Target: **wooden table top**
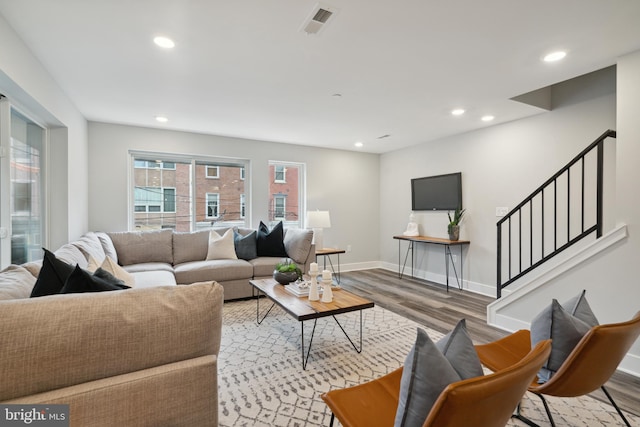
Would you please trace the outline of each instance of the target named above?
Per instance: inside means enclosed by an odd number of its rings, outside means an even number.
[[[409,236],[399,235],[397,236],[393,236],[394,239],[410,241],[430,243],[434,244],[447,245],[465,245],[471,242],[467,240],[455,240],[455,241],[444,238],[433,237],[427,236]]]
[[[251,280],[250,284],[263,293],[270,299],[299,321],[314,319],[374,307],[374,302],[353,294],[343,289],[337,290],[333,290],[333,301],[329,303],[324,303],[320,301],[309,301],[307,296],[295,296],[284,289],[284,286],[279,284],[273,279],[261,279],[257,280]]]
[[[316,255],[326,255],[341,254],[346,253],[346,250],[342,249],[334,248],[322,248],[320,249],[316,249]]]

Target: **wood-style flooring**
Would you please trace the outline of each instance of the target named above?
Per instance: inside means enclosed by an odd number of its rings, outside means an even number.
[[[508,333],[486,324],[486,306],[495,299],[466,291],[462,291],[450,286],[448,294],[444,286],[407,276],[399,279],[397,273],[382,269],[361,270],[341,273],[341,286],[354,293],[370,299],[380,306],[443,333],[449,332],[461,318],[465,318],[469,333],[476,343],[487,343],[504,336]],[[606,386],[621,409],[640,416],[640,378],[617,371]],[[603,393],[598,390],[593,396],[607,402]]]

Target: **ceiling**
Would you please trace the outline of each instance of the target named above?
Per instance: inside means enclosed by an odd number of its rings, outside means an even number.
[[[615,64],[618,56],[640,49],[640,0],[446,0],[330,0],[319,4],[334,13],[317,35],[307,35],[301,28],[318,3],[310,0],[0,0],[0,12],[88,120],[145,126],[261,140],[381,153],[540,113],[539,109],[510,98]],[[540,60],[546,53],[559,49],[568,51],[566,59],[552,64]],[[169,36],[177,45],[171,50],[158,48],[151,40],[157,35]],[[465,115],[454,117],[450,112],[455,108],[465,108]],[[488,113],[496,118],[487,124],[479,119]],[[169,117],[164,125],[155,121],[157,115]],[[354,146],[356,140],[363,143],[362,149]]]

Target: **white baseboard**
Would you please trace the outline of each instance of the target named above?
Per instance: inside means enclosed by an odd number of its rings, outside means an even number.
[[[627,353],[627,354],[620,364],[618,370],[634,376],[636,377],[640,377],[640,356]]]

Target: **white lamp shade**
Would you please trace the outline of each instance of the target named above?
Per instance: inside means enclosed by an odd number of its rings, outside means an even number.
[[[331,224],[329,211],[322,211],[316,210],[318,211],[307,211],[307,228],[330,228]]]

